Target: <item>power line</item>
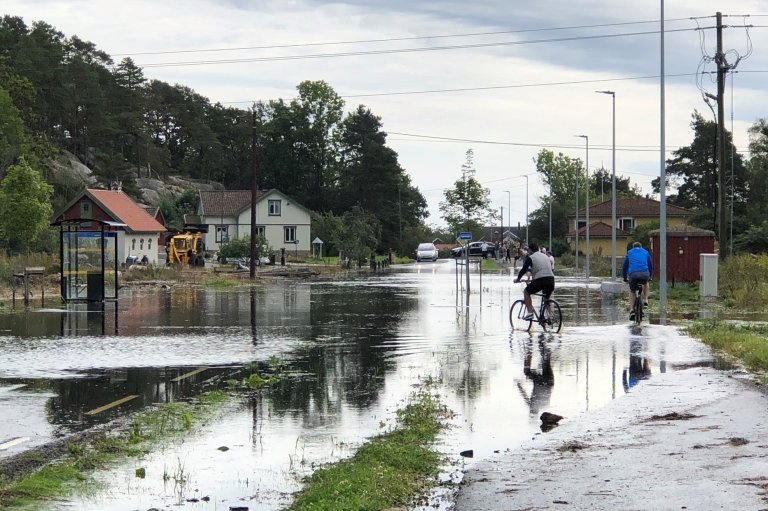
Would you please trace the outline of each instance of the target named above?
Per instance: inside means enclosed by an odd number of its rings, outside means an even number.
[[[427,135],[390,131],[386,132],[391,135],[404,136],[431,142],[442,142],[463,143],[525,147],[547,148],[568,149],[582,149],[583,145],[567,144],[527,143],[518,142],[498,141],[450,137]],[[658,152],[659,148],[652,146],[617,146],[615,149],[630,152]],[[612,145],[597,145],[590,145],[590,149],[603,150],[612,150]],[[673,152],[673,149],[666,152]]]
[[[463,49],[472,49],[494,47],[504,47],[557,42],[568,42],[584,40],[591,40],[659,34],[658,29],[653,31],[633,32],[614,34],[606,34],[520,41],[509,41],[441,46],[392,49],[380,50],[350,51],[346,52],[262,57],[258,57],[235,59],[225,59],[155,63],[137,65],[143,68],[173,67],[210,65],[300,60],[362,56],[427,52]],[[686,32],[700,30],[692,28],[666,30],[665,33]]]
[[[499,31],[477,32],[450,34],[442,34],[372,39],[301,43],[253,46],[214,48],[207,49],[203,48],[184,50],[175,50],[144,52],[129,52],[112,54],[113,57],[197,53],[253,50],[276,49],[356,44],[372,44],[386,42],[398,42],[428,39],[437,39],[502,35],[539,32],[600,28],[647,24],[658,24],[659,20],[644,20],[640,21],[623,22],[599,24],[579,25],[560,27],[549,27]],[[665,20],[669,22],[686,21],[696,18],[677,18]]]
[[[391,131],[387,131],[387,135],[393,135],[411,137],[411,139],[396,139],[388,138],[388,140],[409,141],[413,142],[417,141],[439,143],[462,143],[524,147],[570,149],[583,149],[583,145],[567,144],[535,143],[529,143],[462,138],[407,133]],[[616,150],[628,152],[651,152],[658,153],[660,146],[648,145],[624,145],[620,146],[616,146]],[[590,144],[590,150],[612,150],[613,145]],[[666,149],[666,153],[673,153],[678,149]],[[737,151],[744,152],[744,148],[736,148]],[[678,147],[685,147],[681,145]]]
[[[587,84],[613,82],[624,81],[650,79],[659,79],[658,75],[640,76],[583,80],[533,83],[529,84],[518,84],[491,86],[482,86],[458,88],[434,89],[415,91],[400,91],[372,93],[350,94],[343,94],[339,96],[342,98],[352,98],[409,95],[426,94],[481,91],[522,88]],[[677,74],[665,74],[666,78],[688,77],[697,75],[697,73],[681,73]],[[219,103],[226,104],[253,103],[255,100],[241,100],[237,101],[227,101]]]

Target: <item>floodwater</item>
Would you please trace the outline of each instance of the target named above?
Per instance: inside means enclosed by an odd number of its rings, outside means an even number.
[[[598,284],[560,278],[555,295],[565,315],[562,334],[512,332],[508,320],[509,305],[522,296],[522,284],[513,284],[509,272],[472,274],[468,307],[451,260],[400,266],[379,275],[328,281],[279,280],[250,288],[224,291],[178,286],[169,289],[123,290],[117,307],[108,303],[103,311],[80,308],[34,310],[0,314],[0,458],[136,411],[151,404],[182,400],[240,375],[246,365],[266,366],[272,356],[283,361],[289,376],[246,402],[231,404],[184,441],[99,473],[100,488],[51,507],[58,509],[101,510],[191,509],[216,510],[245,505],[251,510],[272,510],[286,508],[301,479],[319,465],[349,457],[362,442],[392,425],[394,413],[422,380],[432,378],[443,401],[455,414],[438,447],[447,456],[439,486],[423,509],[450,508],[451,494],[464,468],[496,451],[504,451],[541,432],[539,415],[546,410],[570,418],[620,397],[660,372],[715,363],[707,348],[679,334],[673,327],[652,324],[631,328],[625,317],[625,303],[602,298]],[[101,407],[127,397],[126,403],[95,413]],[[145,468],[145,478],[136,478],[136,468]],[[458,456],[472,449],[474,458]]]

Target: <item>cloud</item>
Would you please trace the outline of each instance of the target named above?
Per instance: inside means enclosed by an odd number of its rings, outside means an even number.
[[[145,68],[145,76],[186,85],[216,102],[263,100],[294,97],[296,84],[307,79],[324,79],[342,95],[500,86],[517,86],[504,89],[346,98],[350,110],[362,102],[382,118],[385,131],[526,144],[522,146],[433,141],[392,135],[388,139],[403,165],[429,202],[430,222],[439,222],[438,204],[444,190],[458,178],[466,149],[474,148],[478,178],[490,189],[493,203],[506,208],[510,189],[513,224],[525,218],[524,174],[533,174],[538,145],[584,159],[583,140],[573,136],[582,133],[590,136],[590,167],[611,166],[611,98],[593,92],[601,88],[616,91],[617,173],[628,176],[648,193],[659,164],[659,79],[626,79],[659,74],[659,34],[637,36],[332,58]],[[263,2],[194,0],[190,2],[43,1],[5,0],[5,11],[25,18],[45,20],[68,35],[78,35],[110,53],[236,48],[418,37],[414,40],[133,56],[138,65],[176,61],[233,59],[538,40],[658,30],[658,23],[629,24],[659,19],[659,3],[594,0],[515,2],[492,0],[473,2],[450,0],[419,2],[364,0],[330,3],[318,0]],[[695,108],[710,116],[693,76],[671,76],[696,73],[703,54],[700,34],[704,34],[704,53],[714,52],[714,31],[669,32],[666,37],[667,104],[667,147],[671,150],[691,142],[690,117]],[[746,149],[748,126],[768,111],[764,73],[745,72],[768,70],[765,29],[750,30],[755,52],[738,66],[733,105],[736,144]],[[716,10],[728,7],[728,14],[757,14],[764,8],[759,0],[733,0],[726,6],[715,0],[680,0],[667,3],[667,30],[696,28],[690,17],[701,17],[700,26],[711,27]],[[742,18],[730,17],[724,46],[745,55],[749,45]],[[529,179],[529,212],[537,207],[536,197],[547,193],[534,174]],[[432,36],[533,29],[537,31],[467,37],[425,37]],[[604,83],[520,86],[560,82],[584,82],[601,79],[620,79]],[[542,29],[620,23],[624,25],[552,31]]]

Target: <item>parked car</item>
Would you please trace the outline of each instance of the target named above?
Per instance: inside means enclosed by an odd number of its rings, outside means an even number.
[[[465,250],[468,246],[470,256],[482,256],[482,241],[476,241],[468,244],[463,247],[456,247],[451,250],[451,256],[455,258],[464,256]],[[495,244],[491,243],[487,243],[487,253],[488,257],[495,257],[496,248]]]
[[[416,261],[419,262],[423,260],[427,260],[436,261],[438,258],[438,250],[433,243],[422,243],[417,246],[416,252]]]

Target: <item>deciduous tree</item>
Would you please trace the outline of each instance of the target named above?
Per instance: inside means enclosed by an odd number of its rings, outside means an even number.
[[[7,242],[10,249],[15,250],[26,248],[29,244],[38,234],[47,229],[52,215],[51,199],[52,187],[46,183],[38,171],[32,168],[22,156],[17,164],[10,166],[6,175],[0,183],[0,233]]]
[[[453,232],[477,229],[478,225],[482,226],[489,220],[491,215],[489,198],[490,190],[481,186],[475,177],[476,171],[474,167],[474,156],[473,149],[468,149],[465,155],[465,161],[461,168],[462,172],[462,177],[454,183],[454,187],[444,191],[444,200],[440,202],[439,206],[442,216]],[[475,235],[481,234],[475,231]]]

